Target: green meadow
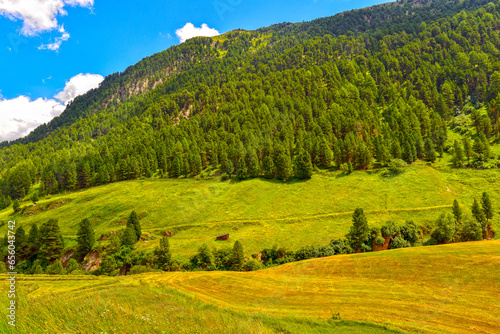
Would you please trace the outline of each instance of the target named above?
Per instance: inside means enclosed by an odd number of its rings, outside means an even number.
[[[402,174],[395,175],[386,169],[359,171],[346,175],[336,172],[319,171],[308,181],[293,181],[286,183],[261,179],[221,181],[217,178],[193,179],[149,179],[119,182],[71,193],[43,197],[35,207],[28,199],[20,204],[25,209],[14,217],[12,207],[0,212],[0,223],[15,219],[18,226],[23,225],[28,230],[32,223],[41,224],[51,218],[57,218],[68,247],[75,244],[77,225],[83,218],[89,218],[93,224],[97,238],[123,228],[127,217],[133,209],[139,214],[143,234],[153,236],[150,240],[139,242],[136,247],[143,248],[155,247],[163,231],[174,231],[175,235],[169,239],[174,257],[182,261],[195,254],[199,246],[205,242],[210,248],[231,245],[236,240],[241,240],[247,256],[277,245],[292,250],[308,245],[326,244],[332,239],[343,237],[349,230],[353,210],[358,207],[364,208],[370,226],[380,226],[389,219],[401,223],[410,218],[418,224],[432,224],[442,211],[449,210],[454,199],[458,200],[467,213],[474,198],[480,198],[482,191],[489,192],[497,213],[500,203],[500,171],[496,169],[484,170],[437,168],[421,163],[406,168]],[[216,236],[225,233],[230,233],[229,241],[215,241]],[[494,226],[498,228],[496,213]],[[0,233],[6,233],[5,224]]]

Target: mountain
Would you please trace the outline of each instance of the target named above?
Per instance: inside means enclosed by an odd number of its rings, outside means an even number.
[[[0,148],[14,144],[35,142],[46,137],[59,127],[72,124],[81,117],[85,117],[116,103],[127,100],[134,96],[139,95],[163,83],[176,74],[192,69],[197,63],[210,61],[220,55],[217,51],[219,45],[204,45],[202,52],[188,43],[175,46],[144,59],[135,65],[128,67],[124,72],[108,75],[100,86],[75,99],[60,116],[56,117],[47,124],[42,125],[27,136],[13,141],[0,143]],[[415,0],[417,1],[393,2],[362,9],[347,11],[330,17],[322,18],[309,22],[293,24],[289,23],[278,24],[257,30],[261,33],[272,34],[274,38],[297,36],[304,40],[329,34],[335,36],[373,31],[380,36],[403,31],[410,33],[418,32],[418,25],[424,20],[433,20],[465,10],[470,10],[478,8],[489,2],[485,0],[449,1]]]
[[[262,176],[287,180],[294,176],[308,178],[313,168],[366,169],[388,165],[391,161],[410,164],[419,159],[435,161],[436,153],[466,151],[455,161],[457,166],[494,167],[497,163],[492,148],[499,136],[497,98],[500,82],[498,55],[500,40],[498,36],[498,5],[476,1],[417,2],[393,3],[342,13],[335,16],[306,23],[277,25],[254,31],[237,30],[212,38],[196,38],[145,59],[122,73],[108,76],[99,88],[75,99],[63,114],[16,144],[5,147],[0,151],[0,187],[4,197],[21,198],[28,194],[33,184],[40,179],[40,193],[44,195],[123,180],[155,176],[192,177],[217,169],[228,177],[236,173],[240,179]],[[447,140],[450,125],[459,135],[457,144]]]

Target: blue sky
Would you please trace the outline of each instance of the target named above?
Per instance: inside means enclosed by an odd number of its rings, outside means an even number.
[[[127,66],[134,64],[144,58],[180,42],[175,32],[189,23],[199,28],[204,22],[211,29],[224,33],[237,28],[254,29],[282,22],[299,22],[332,15],[341,11],[369,6],[388,1],[372,0],[308,0],[304,1],[292,0],[267,1],[257,0],[160,1],[156,0],[123,0],[119,2],[98,0],[4,0],[0,5],[0,84],[0,123],[7,113],[11,114],[23,108],[19,97],[24,97],[23,103],[32,102],[40,98],[46,102],[51,102],[54,110],[38,121],[33,114],[37,110],[28,112],[33,119],[29,128],[54,116],[62,111],[65,103],[101,80],[96,76],[80,77],[79,82],[68,84],[71,79],[81,73],[105,76],[112,73],[125,70]],[[6,136],[6,126],[15,126],[11,124],[0,128],[0,141],[25,134],[29,129]],[[6,103],[14,99],[19,103]],[[20,110],[19,117],[25,117]],[[59,93],[59,98],[53,97]],[[62,105],[53,107],[58,103]]]

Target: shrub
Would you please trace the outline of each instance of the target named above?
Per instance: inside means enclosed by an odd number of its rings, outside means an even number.
[[[480,223],[475,220],[471,219],[466,219],[463,226],[461,236],[461,241],[477,241],[482,240],[482,228]]]
[[[436,239],[436,241],[443,243],[447,243],[452,241],[455,235],[456,231],[456,224],[453,217],[450,213],[442,213],[436,221],[435,228],[431,234],[432,238]]]
[[[337,239],[331,241],[330,244],[333,250],[335,255],[340,254],[349,254],[353,253],[353,249],[351,247],[349,243],[346,239]]]
[[[383,237],[379,236],[377,238],[376,236],[374,243],[375,241],[375,245],[379,246],[383,246],[385,243],[385,239]]]
[[[76,270],[80,270],[81,268],[81,267],[75,259],[70,259],[67,266],[66,271],[68,274]]]
[[[390,246],[391,249],[393,249],[411,247],[411,243],[401,237],[398,236],[393,239],[392,240]]]
[[[399,234],[400,232],[400,227],[396,225],[393,221],[387,221],[381,228],[381,232],[383,237],[389,237],[393,238]]]
[[[254,259],[253,259],[246,262],[245,263],[243,267],[243,270],[246,271],[253,271],[258,270],[262,268],[262,266],[260,262]]]
[[[20,212],[20,204],[18,200],[16,200],[18,199],[14,200],[13,205],[13,209],[16,214],[19,210]]]
[[[62,275],[64,274],[64,270],[62,265],[60,261],[58,260],[55,261],[55,262],[48,266],[46,270],[46,274],[51,275]]]
[[[400,159],[392,159],[389,164],[389,166],[390,170],[397,174],[399,174],[403,172],[405,166],[406,168],[407,164],[404,160]]]
[[[132,267],[129,274],[134,275],[148,272],[152,272],[153,270],[153,269],[147,266],[141,265],[136,265]]]
[[[404,225],[400,227],[400,231],[404,239],[408,241],[412,245],[413,245],[418,242],[419,238],[418,228],[416,224],[412,221],[406,221]]]

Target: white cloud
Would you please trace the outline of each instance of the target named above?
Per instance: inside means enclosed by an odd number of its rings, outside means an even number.
[[[64,110],[64,106],[59,102],[53,99],[43,99],[41,98],[31,101],[29,97],[24,96],[20,96],[10,100],[0,100],[0,141],[9,140],[13,140],[27,135],[35,128],[40,125],[49,121],[54,117],[59,115]]]
[[[59,49],[62,43],[62,42],[66,41],[70,38],[70,34],[66,32],[63,26],[62,26],[60,27],[59,28],[59,32],[62,34],[61,37],[56,37],[54,43],[44,44],[40,45],[37,49],[43,49],[50,50],[58,52]]]
[[[57,37],[54,43],[43,45],[38,49],[58,50],[62,42],[68,40],[70,36],[69,33],[65,32],[63,26],[58,24],[57,17],[67,15],[67,13],[64,8],[67,6],[78,6],[90,8],[94,5],[94,0],[0,0],[0,14],[14,21],[21,20],[23,23],[20,33],[25,36],[34,36],[41,33],[57,29],[62,33],[61,37]]]
[[[100,83],[104,80],[103,76],[95,74],[78,74],[67,81],[64,89],[54,97],[60,101],[65,105],[76,97],[85,93],[91,89],[98,87]]]
[[[28,96],[20,96],[11,100],[3,99],[0,94],[0,142],[6,140],[14,140],[27,135],[38,126],[49,121],[63,112],[68,102],[72,100],[77,96],[85,93],[90,89],[98,87],[99,83],[104,79],[102,76],[93,74],[80,74],[67,81],[64,90],[57,94],[54,99],[39,98],[33,101]]]
[[[221,34],[217,30],[213,28],[209,28],[209,26],[205,23],[199,28],[194,26],[192,23],[188,22],[183,28],[176,30],[176,34],[180,41],[182,43],[191,38],[201,36],[211,37],[216,36]]]

